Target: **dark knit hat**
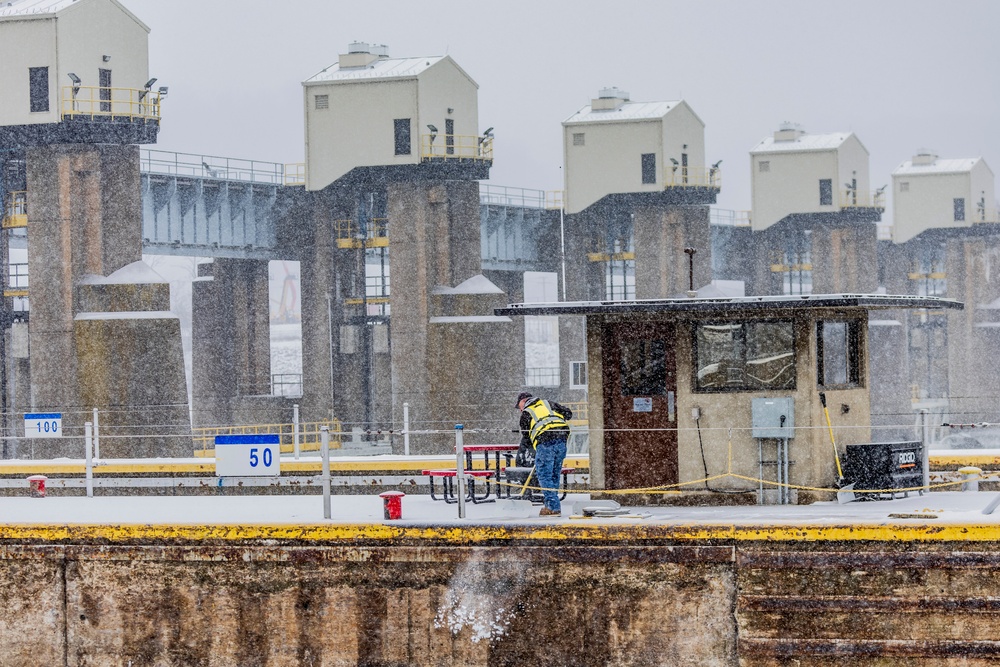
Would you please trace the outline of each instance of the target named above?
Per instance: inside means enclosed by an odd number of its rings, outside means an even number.
[[[534,396],[528,392],[521,392],[518,396],[514,406],[519,408],[522,400],[531,398]]]

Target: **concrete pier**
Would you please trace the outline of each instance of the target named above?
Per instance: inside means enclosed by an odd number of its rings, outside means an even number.
[[[378,497],[337,501],[340,513],[350,510],[362,521],[321,523],[314,519],[319,503],[309,498],[160,499],[143,522],[127,521],[135,503],[126,499],[91,499],[92,522],[75,522],[83,510],[50,503],[55,499],[3,499],[4,513],[15,520],[0,527],[0,664],[166,664],[178,661],[204,665],[986,665],[1000,656],[996,600],[999,593],[998,519],[970,510],[969,497],[987,502],[987,494],[942,493],[890,502],[775,509],[672,508],[647,519],[486,519],[499,509],[477,506],[469,521],[425,520],[444,506],[416,496],[403,500],[405,521],[380,522]],[[198,502],[201,523],[168,520]],[[234,506],[258,515],[261,522],[226,521]],[[116,515],[112,502],[134,504]]]

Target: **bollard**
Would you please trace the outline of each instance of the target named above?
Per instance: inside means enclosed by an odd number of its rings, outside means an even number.
[[[45,497],[46,491],[45,484],[47,477],[43,475],[33,475],[27,478],[29,485],[29,496],[34,497],[41,498]]]
[[[961,491],[978,492],[979,488],[978,484],[982,471],[980,468],[973,466],[966,466],[959,469],[958,472],[962,477],[963,481]]]
[[[388,491],[378,495],[383,499],[384,513],[385,520],[397,520],[402,518],[401,502],[406,493],[398,491]]]
[[[331,503],[331,486],[330,467],[329,444],[329,426],[321,426],[321,476],[323,499],[323,510],[325,519],[331,519],[332,514]]]

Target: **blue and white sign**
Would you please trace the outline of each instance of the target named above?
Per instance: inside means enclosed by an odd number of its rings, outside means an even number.
[[[221,435],[215,437],[216,476],[280,476],[280,436],[275,434],[256,434],[254,435]]]
[[[26,438],[45,438],[62,437],[63,433],[61,413],[26,413],[24,416],[24,430]]]

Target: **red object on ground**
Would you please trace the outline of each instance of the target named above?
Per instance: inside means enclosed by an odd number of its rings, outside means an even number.
[[[405,493],[398,491],[390,491],[379,494],[383,500],[384,510],[384,518],[387,520],[397,520],[402,518],[402,514],[401,503]]]
[[[46,490],[45,489],[45,484],[47,477],[43,475],[34,475],[27,478],[29,485],[29,494],[33,497],[45,497]]]

